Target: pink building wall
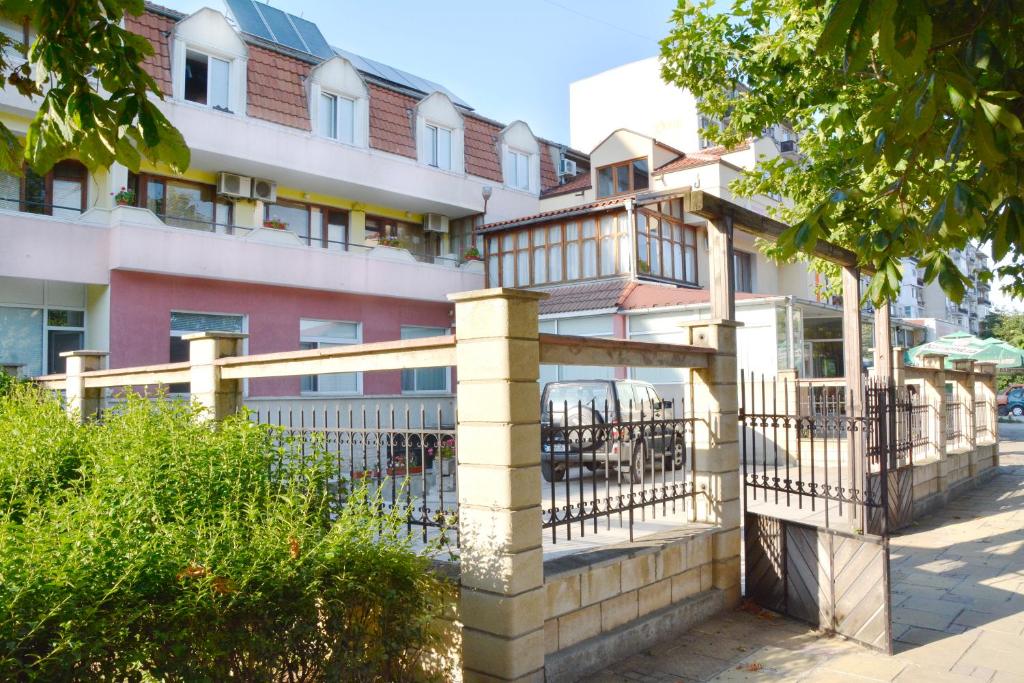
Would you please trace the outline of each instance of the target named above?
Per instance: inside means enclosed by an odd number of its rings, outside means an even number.
[[[449,328],[453,326],[452,307],[448,304],[223,281],[194,278],[185,278],[115,270],[110,273],[110,367],[124,367],[169,362],[170,311],[246,315],[248,327],[248,354],[298,350],[300,318],[361,322],[363,342],[398,340],[402,324]],[[253,396],[293,396],[299,394],[299,378],[277,378],[250,381],[249,393]],[[401,376],[399,372],[364,373],[363,384],[364,394],[401,394]]]

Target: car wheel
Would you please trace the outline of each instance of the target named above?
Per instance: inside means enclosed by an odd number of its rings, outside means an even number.
[[[997,407],[997,414],[1000,416],[1004,416],[1008,415],[1008,408],[1002,405]]]
[[[646,443],[641,441],[633,446],[630,467],[630,479],[633,484],[642,484],[647,463],[647,450]]]
[[[550,482],[558,482],[564,480],[566,473],[566,467],[563,463],[554,464],[550,462],[541,462],[541,473],[545,481]]]
[[[673,442],[669,448],[669,453],[664,456],[664,467],[668,470],[682,470],[685,464],[685,455],[683,443]]]
[[[1011,410],[1012,415],[1017,417],[1024,416],[1024,406],[1020,405],[1014,405]]]

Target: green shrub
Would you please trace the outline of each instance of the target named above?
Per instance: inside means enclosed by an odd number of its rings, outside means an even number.
[[[426,656],[439,644],[438,617],[451,597],[451,589],[431,571],[428,561],[413,552],[401,532],[402,513],[384,514],[363,488],[351,492],[341,507],[328,458],[240,415],[216,424],[201,421],[193,405],[131,397],[101,421],[80,426],[65,418],[58,404],[31,387],[0,397],[0,464],[7,504],[0,518],[0,680],[332,681],[419,680],[431,678]]]

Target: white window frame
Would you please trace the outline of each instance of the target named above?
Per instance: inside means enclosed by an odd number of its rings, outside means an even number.
[[[317,344],[317,348],[328,348],[320,345],[325,344],[331,346],[357,345],[362,343],[363,337],[363,326],[360,321],[330,320],[315,318],[300,318],[299,324],[300,344],[313,343]],[[342,339],[335,337],[324,337],[313,335],[303,335],[301,325],[306,322],[330,324],[355,325],[357,334],[354,339]],[[329,374],[354,374],[356,378],[356,389],[352,391],[326,391],[319,389],[312,391],[301,390],[300,394],[304,396],[359,396],[363,394],[363,372],[353,372],[351,373],[325,373]]]
[[[182,96],[183,100],[192,104],[230,113],[234,113],[232,105],[232,83],[234,79],[233,73],[234,68],[233,59],[224,55],[215,53],[208,50],[186,45],[181,66]],[[189,100],[185,96],[187,76],[187,66],[189,53],[206,56],[207,60],[207,91],[205,104]],[[227,64],[227,80],[224,98],[227,104],[226,108],[212,105],[211,89],[214,81],[211,77],[213,59]]]
[[[454,147],[453,143],[454,131],[447,127],[432,122],[428,122],[425,128],[428,136],[427,153],[427,157],[426,161],[429,166],[447,171],[452,171],[452,160],[454,156]],[[446,166],[442,166],[440,156],[442,132],[447,133],[448,141],[448,161]]]
[[[51,330],[70,331],[78,331],[83,333],[83,343],[88,323],[88,314],[86,308],[75,306],[51,305],[47,304],[41,305],[10,303],[0,303],[0,308],[13,308],[29,310],[40,310],[42,315],[41,336],[39,342],[41,351],[40,360],[40,368],[43,375],[52,373],[53,369],[49,368],[49,341],[48,337]],[[49,314],[50,310],[81,312],[83,317],[83,325],[65,327],[49,325]]]
[[[451,367],[444,367],[445,386],[444,389],[426,389],[422,390],[417,388],[406,390],[403,386],[401,390],[402,395],[442,395],[451,393]],[[451,334],[451,327],[447,328],[442,326],[422,325],[400,325],[400,339],[408,339],[401,334],[405,329],[421,329],[438,330],[443,335]],[[415,386],[416,371],[432,368],[414,368],[407,370],[413,373],[414,381]]]
[[[348,145],[354,145],[356,140],[356,130],[357,102],[355,98],[327,90],[320,89],[318,105],[317,135]],[[333,99],[334,103],[334,136],[322,130],[322,119],[319,109],[323,104],[325,98]],[[342,136],[342,112],[341,105],[342,101],[347,102],[350,108],[350,113],[346,136]]]
[[[506,185],[512,188],[528,192],[531,191],[531,179],[532,155],[519,149],[512,148],[508,148],[507,152],[506,169],[506,173],[512,177],[506,177]],[[522,166],[519,165],[521,160]]]

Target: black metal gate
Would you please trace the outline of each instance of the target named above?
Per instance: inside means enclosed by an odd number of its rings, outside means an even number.
[[[740,432],[745,520],[745,595],[763,605],[884,651],[891,652],[888,534],[909,522],[912,508],[912,412],[908,393],[888,383],[869,383],[861,397],[854,397],[846,386],[829,387],[835,400],[815,403],[834,406],[833,410],[800,410],[811,403],[801,399],[800,387],[789,380],[751,376],[741,371]],[[820,383],[812,388],[822,394]]]

